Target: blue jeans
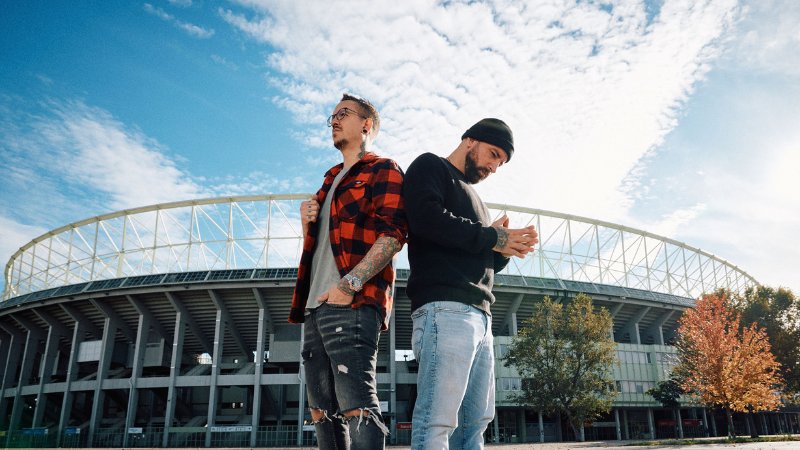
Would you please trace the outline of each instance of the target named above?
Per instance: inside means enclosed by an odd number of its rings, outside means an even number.
[[[491,316],[472,306],[453,301],[435,301],[424,305],[413,312],[412,348],[419,365],[417,384],[417,397],[412,420],[412,450],[471,449],[483,449],[483,433],[494,416],[495,391],[493,337],[491,330]]]
[[[320,449],[343,450],[347,449],[366,450],[383,449],[387,429],[382,420],[377,392],[376,369],[379,336],[381,324],[380,314],[375,307],[365,306],[354,309],[349,306],[340,306],[324,303],[306,316],[304,330],[304,341],[302,353],[310,409],[320,411],[324,416],[315,422],[318,444]],[[361,411],[361,416],[346,416],[345,412]]]

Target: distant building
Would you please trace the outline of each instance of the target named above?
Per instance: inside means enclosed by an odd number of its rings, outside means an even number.
[[[175,447],[308,445],[315,439],[306,404],[300,358],[301,327],[286,323],[301,246],[298,204],[307,194],[223,198],[162,204],[104,215],[61,227],[27,243],[9,261],[5,271],[6,288],[0,307],[0,446]],[[498,358],[534,305],[546,295],[566,301],[581,291],[591,295],[596,305],[611,311],[620,362],[614,371],[619,395],[606,419],[587,425],[587,439],[633,439],[674,436],[681,427],[685,434],[724,433],[724,419],[699,408],[684,408],[679,422],[643,392],[667,375],[675,353],[671,345],[681,313],[699,294],[722,287],[738,291],[757,284],[748,274],[731,263],[677,241],[618,225],[530,208],[490,205],[493,212],[506,211],[514,225],[535,224],[542,242],[533,256],[512,262],[496,279],[493,324]],[[410,353],[410,303],[404,291],[408,273],[405,250],[400,255],[395,307],[389,331],[380,337],[378,391],[393,443],[408,443],[415,392],[416,364]],[[487,432],[487,441],[513,442],[572,439],[568,426],[506,401],[508,393],[521,388],[517,373],[497,363],[497,417]],[[798,414],[761,414],[761,433],[798,432]]]

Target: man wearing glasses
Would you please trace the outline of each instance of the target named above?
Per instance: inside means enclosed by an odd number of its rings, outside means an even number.
[[[331,168],[325,175],[323,185],[312,198],[301,203],[300,213],[304,236],[303,249],[289,319],[292,323],[305,323],[302,354],[311,416],[315,426],[320,449],[383,449],[388,428],[383,423],[377,394],[376,369],[379,333],[388,328],[395,274],[391,260],[405,242],[407,229],[401,194],[403,174],[396,162],[369,152],[380,127],[379,113],[370,102],[345,93],[328,120],[334,146],[342,153],[343,162]]]
[[[416,401],[412,421],[412,450],[483,449],[483,432],[494,415],[494,356],[490,306],[495,299],[492,293],[494,274],[506,266],[511,256],[524,257],[539,240],[533,226],[510,230],[508,217],[504,215],[493,222],[487,209],[472,186],[489,176],[510,159],[514,150],[512,131],[502,120],[487,118],[476,123],[463,134],[460,143],[447,158],[428,153],[419,156],[408,168],[405,179],[404,194],[409,225],[409,260],[411,272],[406,290],[411,301],[413,326],[412,349],[419,364]]]

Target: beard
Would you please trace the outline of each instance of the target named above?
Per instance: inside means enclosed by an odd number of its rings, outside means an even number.
[[[340,138],[336,140],[335,139],[333,144],[336,149],[341,150],[346,146],[348,142],[346,138]]]
[[[475,184],[486,178],[490,174],[489,170],[483,167],[479,167],[476,160],[477,149],[472,149],[467,155],[465,161],[465,177],[468,183]]]

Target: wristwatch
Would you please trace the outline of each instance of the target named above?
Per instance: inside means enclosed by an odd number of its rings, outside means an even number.
[[[361,279],[357,277],[350,274],[346,274],[343,278],[348,282],[350,289],[354,292],[359,292],[363,288],[363,284]]]

